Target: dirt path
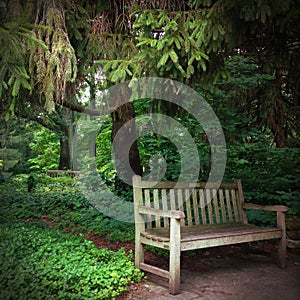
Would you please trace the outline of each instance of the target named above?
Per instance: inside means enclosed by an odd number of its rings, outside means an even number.
[[[219,300],[300,300],[300,251],[288,252],[288,264],[286,269],[281,269],[276,266],[276,253],[263,251],[255,249],[244,251],[244,249],[231,249],[226,248],[219,250],[212,250],[216,253],[207,253],[206,257],[201,258],[202,269],[191,271],[186,261],[182,266],[181,279],[181,294],[173,296],[168,293],[168,281],[155,275],[149,275],[147,280],[142,283],[137,287],[132,287],[132,291],[126,295],[123,299],[151,299],[160,300],[171,299],[194,300],[198,299]],[[193,265],[193,259],[189,263]]]

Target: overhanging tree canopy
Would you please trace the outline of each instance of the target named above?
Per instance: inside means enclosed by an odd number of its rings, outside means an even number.
[[[224,68],[224,59],[236,53],[253,58],[258,67],[276,78],[267,88],[268,92],[259,101],[259,111],[273,134],[277,146],[282,147],[287,145],[287,135],[298,136],[299,124],[296,120],[299,115],[299,11],[298,2],[294,0],[272,0],[242,2],[238,1],[196,1],[135,1],[131,0],[115,1],[61,1],[52,1],[44,0],[36,3],[29,1],[9,1],[1,7],[1,39],[0,54],[1,110],[10,114],[17,112],[38,111],[41,117],[41,108],[50,111],[62,105],[76,111],[98,114],[94,109],[86,109],[82,104],[75,101],[75,95],[88,78],[94,78],[101,71],[105,76],[105,81],[96,87],[101,89],[122,81],[142,76],[160,76],[174,79],[191,85],[199,82],[205,88],[228,76]],[[116,129],[134,116],[134,108],[129,114],[118,120],[119,114],[112,113],[115,126],[120,121]],[[137,161],[137,148],[133,158]]]

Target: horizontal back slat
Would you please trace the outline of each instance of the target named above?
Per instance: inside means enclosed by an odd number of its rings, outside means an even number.
[[[207,188],[212,189],[218,187],[222,189],[237,189],[237,184],[236,182],[230,183],[219,183],[207,182],[209,183],[203,182],[198,183],[180,182],[169,182],[171,181],[159,182],[160,183],[149,181],[139,181],[141,182],[136,185],[136,187],[144,188],[161,189],[170,189],[174,188],[179,189],[184,189],[189,188],[187,189],[198,188]]]

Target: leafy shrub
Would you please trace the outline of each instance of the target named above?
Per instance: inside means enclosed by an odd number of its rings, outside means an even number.
[[[300,162],[300,149],[294,148],[277,148],[267,147],[263,142],[259,142],[236,147],[231,147],[229,154],[229,161],[227,165],[226,176],[233,178],[242,178],[245,195],[247,201],[265,205],[284,204],[290,208],[288,215],[300,215],[299,203],[300,195],[300,183],[299,181],[300,171],[297,167]]]
[[[46,128],[35,124],[36,127],[34,131],[34,136],[33,140],[30,144],[33,156],[29,161],[31,165],[30,170],[40,170],[44,171],[48,169],[57,169],[59,161],[59,137],[57,133],[52,132]]]
[[[242,180],[245,198],[245,201],[265,205],[272,205],[281,204],[286,205],[290,208],[286,216],[300,216],[300,183],[299,179],[300,173],[298,166],[300,162],[300,149],[296,148],[276,148],[269,146],[266,140],[260,135],[253,132],[253,141],[249,143],[230,145],[228,153],[228,162],[226,167],[225,180],[231,180],[237,178]],[[267,225],[275,225],[277,216],[271,213],[249,210],[248,215],[251,222]]]
[[[125,250],[114,252],[107,249],[96,249],[92,242],[77,236],[68,235],[58,231],[39,228],[30,224],[26,226],[19,224],[9,225],[0,225],[0,268],[1,272],[0,281],[0,299],[109,299],[113,299],[122,292],[126,290],[126,286],[132,282],[136,282],[142,279],[142,273],[135,269],[130,256],[126,256]]]

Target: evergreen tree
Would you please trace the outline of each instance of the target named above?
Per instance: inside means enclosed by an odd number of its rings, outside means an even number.
[[[59,107],[63,106],[75,111],[98,115],[102,113],[93,107],[87,108],[77,100],[76,95],[89,76],[95,80],[101,73],[105,80],[97,82],[95,89],[104,89],[120,82],[143,76],[157,76],[171,78],[190,85],[200,84],[202,88],[212,88],[218,81],[228,77],[224,61],[237,53],[253,59],[255,64],[266,74],[275,78],[266,83],[264,95],[257,98],[260,116],[264,119],[278,147],[287,146],[289,136],[295,140],[299,139],[299,124],[296,120],[299,116],[299,3],[295,0],[270,0],[242,2],[238,0],[144,1],[125,0],[119,1],[60,1],[46,0],[35,2],[10,0],[1,6],[0,37],[0,81],[1,109],[6,112],[7,116],[15,114],[40,116],[43,109],[43,116]],[[125,106],[111,112],[113,124],[112,139],[120,127],[135,116],[135,108],[131,102]],[[133,168],[138,175],[142,171],[137,145],[131,147],[130,160]],[[118,171],[122,174],[123,148],[116,145],[115,152],[119,162]],[[246,94],[244,103],[255,103]],[[131,133],[135,135],[135,124],[131,123]],[[130,91],[123,91],[129,97]],[[249,107],[236,103],[240,107]],[[118,103],[121,99],[113,99]]]

